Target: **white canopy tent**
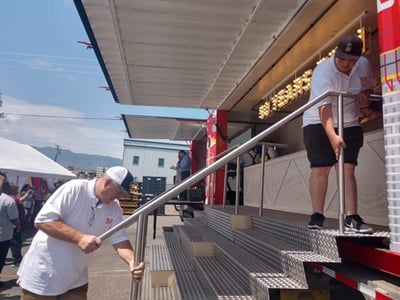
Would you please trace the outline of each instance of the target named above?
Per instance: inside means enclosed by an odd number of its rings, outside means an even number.
[[[62,179],[76,178],[76,175],[33,148],[33,147],[0,137],[0,171],[5,172],[10,183],[22,186],[29,177],[41,177],[47,180],[50,185]]]

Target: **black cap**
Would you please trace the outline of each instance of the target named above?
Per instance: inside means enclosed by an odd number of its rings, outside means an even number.
[[[363,44],[363,42],[358,36],[354,35],[349,35],[344,37],[339,41],[339,42],[337,47],[335,51],[335,57],[343,59],[357,60],[362,54]]]

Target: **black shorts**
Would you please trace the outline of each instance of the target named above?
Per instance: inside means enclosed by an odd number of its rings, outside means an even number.
[[[311,167],[319,167],[332,166],[337,163],[336,157],[329,140],[322,125],[320,124],[312,124],[303,128],[303,141],[305,145],[308,159]],[[357,162],[359,151],[363,144],[363,131],[360,125],[352,127],[344,128],[344,140],[346,144],[346,148],[344,148],[344,162],[347,163],[357,165]]]

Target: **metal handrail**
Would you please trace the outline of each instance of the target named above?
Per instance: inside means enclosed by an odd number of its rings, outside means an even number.
[[[103,241],[111,236],[111,235],[120,230],[127,227],[135,222],[141,214],[150,214],[155,209],[164,204],[169,200],[191,186],[217,170],[233,159],[251,149],[258,142],[283,125],[294,119],[306,110],[325,98],[329,96],[341,96],[339,95],[354,97],[354,95],[341,92],[327,91],[304,105],[266,129],[225,156],[215,162],[211,165],[204,168],[182,181],[167,191],[158,195],[151,201],[140,207],[130,216],[98,237]]]
[[[221,152],[214,156],[207,158],[207,161],[212,159],[216,159],[225,155],[226,153],[230,152],[236,148],[237,148],[241,145],[239,144],[241,143],[237,144]]]
[[[235,158],[248,151],[254,147],[259,142],[271,133],[297,117],[305,111],[319,102],[329,96],[338,96],[339,104],[343,102],[343,96],[354,98],[355,94],[349,94],[345,92],[327,91],[304,105],[266,129],[251,139],[210,165],[200,170],[191,176],[182,181],[177,185],[161,194],[157,196],[151,201],[140,207],[129,217],[98,237],[103,241],[116,232],[133,224],[139,217],[148,215],[160,206],[164,204],[181,192],[208,176]],[[139,223],[137,229],[135,251],[136,251],[135,260],[135,266],[144,260],[144,242],[147,231],[143,221]],[[340,206],[339,219],[343,219],[344,196],[343,189],[343,177],[339,181],[339,194]],[[343,176],[343,170],[344,166],[343,159],[343,150],[341,148],[339,160],[339,176]],[[338,126],[339,133],[343,133],[343,109],[338,109],[339,115],[337,120],[342,122]],[[134,295],[137,298],[139,287],[139,281],[134,281],[133,285]],[[343,220],[339,220],[339,230],[343,234]],[[235,207],[237,207],[237,202]]]

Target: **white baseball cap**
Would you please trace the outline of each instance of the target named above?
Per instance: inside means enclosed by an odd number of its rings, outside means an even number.
[[[115,166],[110,168],[106,171],[106,175],[108,176],[115,182],[119,185],[123,193],[127,196],[131,196],[129,192],[131,182],[133,181],[133,177],[131,173],[125,168],[120,166]]]

